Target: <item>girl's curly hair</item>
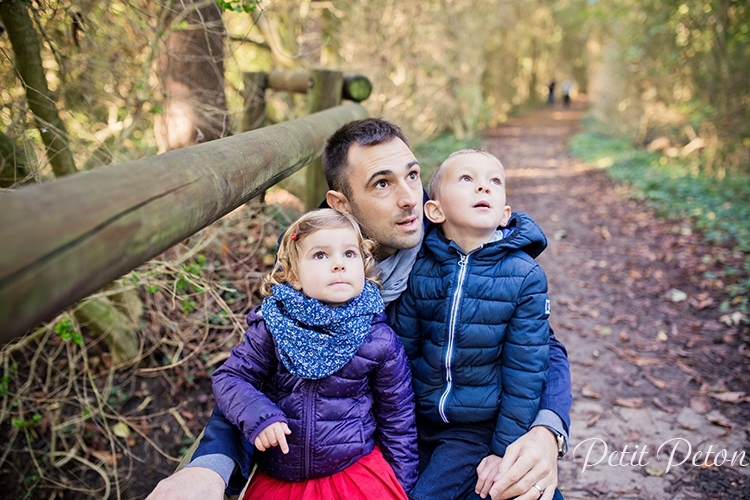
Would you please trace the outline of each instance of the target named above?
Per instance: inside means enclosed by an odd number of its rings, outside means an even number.
[[[270,296],[273,285],[298,280],[298,264],[300,257],[300,243],[304,238],[317,231],[323,229],[351,228],[356,232],[360,250],[362,255],[365,277],[379,286],[374,254],[377,244],[372,240],[365,238],[362,234],[358,223],[351,215],[328,208],[324,208],[305,213],[286,230],[282,237],[277,254],[277,258],[272,269],[262,282],[260,289],[261,296]]]

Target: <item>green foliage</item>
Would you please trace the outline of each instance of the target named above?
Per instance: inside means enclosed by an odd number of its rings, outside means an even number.
[[[726,171],[750,174],[750,88],[747,84],[750,74],[750,8],[746,2],[728,2],[720,0],[658,0],[650,2],[639,2],[632,0],[615,0],[608,2],[590,2],[588,30],[604,47],[602,57],[608,65],[598,78],[608,87],[609,103],[603,104],[601,95],[594,105],[600,107],[600,116],[606,115],[613,129],[634,135],[644,145],[659,137],[668,137],[673,144],[685,144],[699,136],[703,143],[699,168],[706,173],[722,177]]]
[[[29,419],[17,418],[12,419],[12,426],[21,429],[23,429],[31,427],[43,419],[42,414],[34,413]]]
[[[731,300],[722,305],[722,310],[736,309],[746,313],[750,312],[750,176],[727,177],[721,180],[702,174],[689,162],[633,148],[627,140],[585,132],[575,136],[569,145],[572,152],[586,161],[607,169],[608,174],[615,180],[627,183],[635,188],[635,195],[645,200],[661,216],[673,218],[689,218],[711,242],[734,245],[736,251],[746,254],[743,269],[728,269],[727,274],[737,279],[725,287]]]
[[[240,12],[249,13],[254,11],[258,8],[259,2],[255,0],[217,0],[218,5],[223,11]]]
[[[83,338],[82,336],[75,327],[72,321],[69,317],[63,317],[54,327],[54,331],[63,341],[67,342],[72,340],[76,345],[83,345]]]
[[[481,139],[475,138],[459,138],[452,134],[443,134],[435,139],[418,144],[413,145],[413,151],[419,162],[421,167],[421,179],[425,186],[439,165],[452,153],[459,150],[467,148],[477,148],[481,146]]]

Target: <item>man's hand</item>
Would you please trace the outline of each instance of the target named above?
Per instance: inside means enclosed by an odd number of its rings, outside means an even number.
[[[544,427],[536,426],[509,446],[499,466],[489,493],[493,500],[507,499],[516,497],[520,500],[552,500],[558,482],[557,459],[558,451],[555,437],[551,431]]]
[[[184,468],[172,475],[160,481],[154,489],[145,500],[224,500],[225,483],[221,475],[210,469],[202,467],[189,467]]]
[[[270,425],[261,432],[255,439],[254,444],[257,449],[262,452],[273,446],[280,446],[282,453],[287,454],[289,449],[286,439],[286,435],[292,434],[290,430],[285,422],[277,422]]]

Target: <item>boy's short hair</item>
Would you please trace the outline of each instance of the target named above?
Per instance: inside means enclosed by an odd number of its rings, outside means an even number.
[[[442,182],[443,173],[442,172],[444,165],[456,156],[467,154],[483,154],[497,160],[500,165],[503,169],[503,176],[504,174],[504,167],[498,158],[485,149],[479,148],[464,148],[466,149],[459,150],[452,153],[443,161],[435,171],[427,186],[427,193],[430,199],[435,200],[439,193],[440,186]]]
[[[386,143],[397,138],[401,140],[408,146],[408,141],[399,127],[385,120],[377,118],[369,118],[350,122],[341,127],[329,137],[324,146],[322,157],[322,167],[329,189],[338,191],[351,199],[351,189],[348,178],[347,163],[349,149],[355,143],[361,146],[371,146]]]

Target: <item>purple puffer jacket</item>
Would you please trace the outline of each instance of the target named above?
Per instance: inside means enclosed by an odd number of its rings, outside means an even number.
[[[263,471],[279,480],[296,481],[328,476],[344,469],[372,451],[376,441],[407,493],[416,483],[418,462],[414,399],[409,364],[401,342],[386,322],[385,314],[381,313],[373,318],[371,330],[352,359],[335,374],[320,380],[301,379],[291,374],[280,361],[278,352],[259,310],[255,308],[249,314],[247,320],[249,327],[241,343],[233,349],[230,358],[213,373],[213,388],[217,404],[227,419],[238,427],[251,444],[267,426],[275,422],[286,422],[292,433],[286,437],[290,450],[285,456],[278,446],[255,454],[256,461]]]

